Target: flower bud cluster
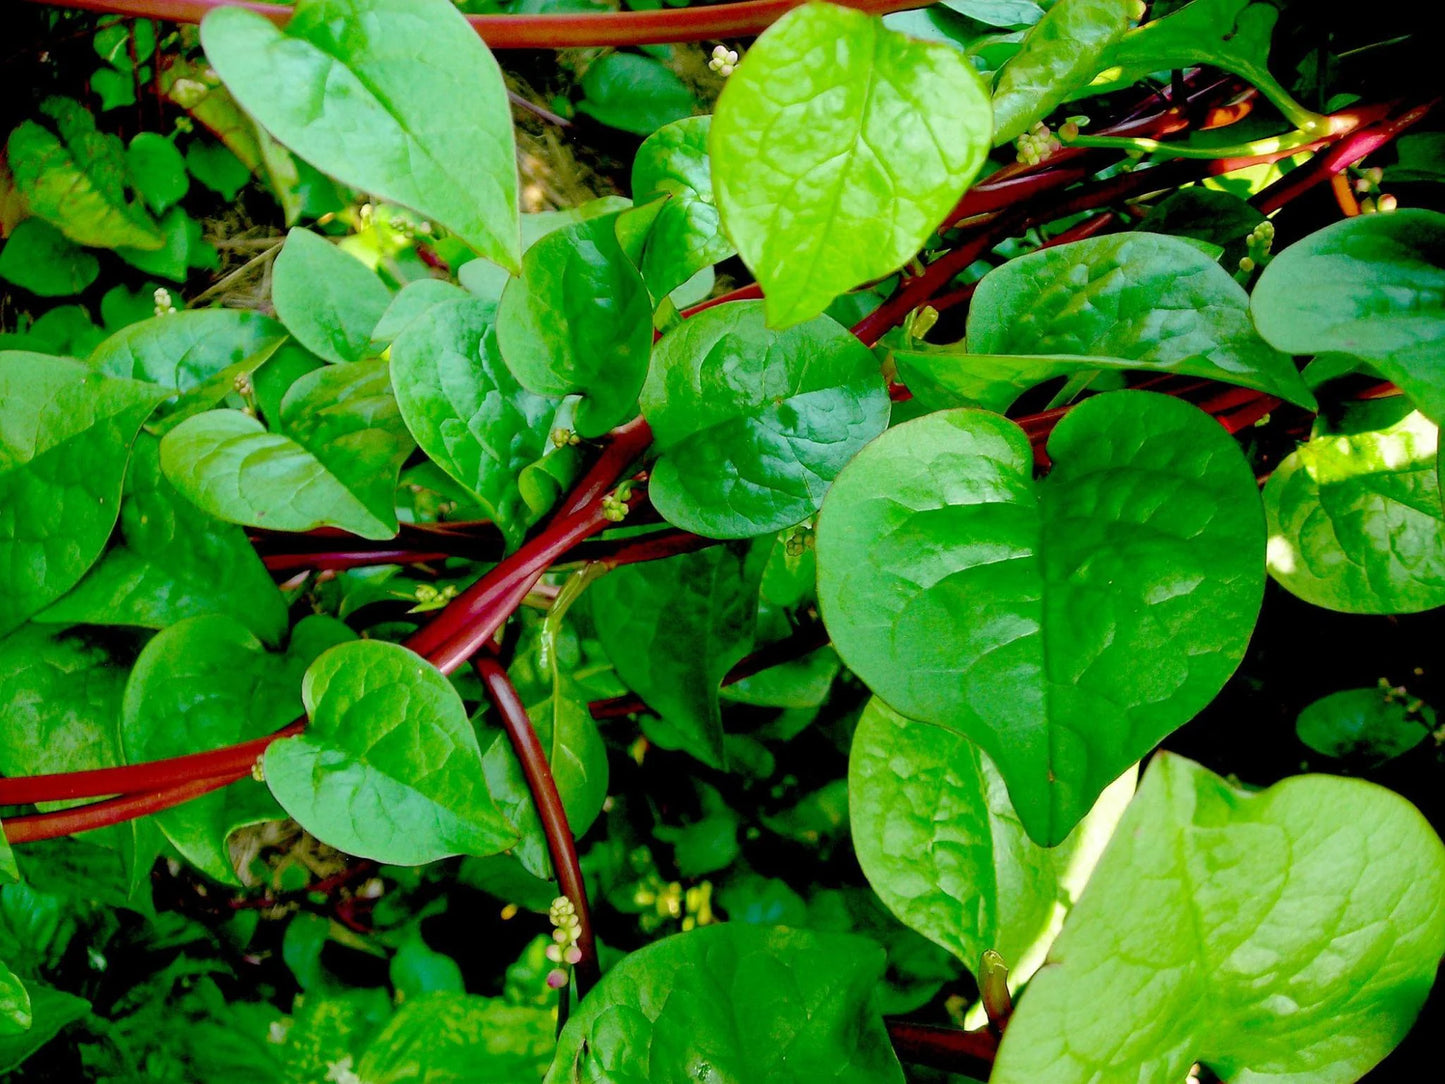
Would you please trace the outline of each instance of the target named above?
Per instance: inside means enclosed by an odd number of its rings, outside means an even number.
[[[164,287],[159,287],[153,292],[154,310],[155,316],[160,317],[176,313],[176,308],[169,290]]]
[[[732,74],[739,61],[739,53],[722,45],[717,45],[713,50],[708,65],[709,69],[715,72],[724,78]]]
[[[570,969],[582,959],[582,953],[578,943],[581,933],[580,921],[573,903],[566,896],[559,896],[553,901],[549,910],[549,919],[553,926],[553,943],[546,948],[546,958],[557,965],[548,974],[546,980],[548,986],[554,989],[560,989],[566,986],[570,980]]]
[[[1020,135],[1016,141],[1019,162],[1026,165],[1038,165],[1063,147],[1063,141],[1041,121],[1035,124],[1032,129]]]

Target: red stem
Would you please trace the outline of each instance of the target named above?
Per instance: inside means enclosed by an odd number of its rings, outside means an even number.
[[[744,2],[697,8],[550,15],[468,15],[468,21],[491,49],[555,49],[585,46],[620,46],[685,42],[756,35],[805,0],[748,0]],[[244,7],[282,25],[290,18],[291,8],[276,4],[227,0],[27,0],[48,6],[157,19],[183,23],[199,23],[210,10],[226,6]],[[839,0],[845,6],[877,15],[926,6],[933,0]]]
[[[140,817],[201,796],[235,782],[240,776],[226,775],[217,777],[199,779],[164,790],[132,794],[70,810],[11,818],[3,822],[4,836],[12,844],[22,844],[110,826]]]
[[[890,1019],[886,1022],[890,1039],[900,1060],[914,1064],[967,1075],[984,1081],[989,1077],[998,1050],[998,1039],[988,1031],[965,1031],[953,1028]]]
[[[582,955],[575,968],[579,996],[584,996],[600,977],[600,973],[586,890],[573,834],[544,749],[516,689],[493,650],[483,650],[473,660],[473,664],[495,706],[520,763],[542,824],[560,890],[572,902],[579,920],[579,937],[577,945]]]

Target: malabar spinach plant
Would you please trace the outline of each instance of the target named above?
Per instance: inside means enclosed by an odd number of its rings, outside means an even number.
[[[293,9],[170,0],[55,4],[128,16],[77,25],[101,62],[89,96],[49,95],[6,141],[0,271],[27,317],[0,340],[0,1067],[18,1080],[1352,1082],[1405,1039],[1430,990],[1445,945],[1445,848],[1408,799],[1363,776],[1408,761],[1436,774],[1441,739],[1422,634],[1377,685],[1324,671],[1279,696],[1299,714],[1294,759],[1329,769],[1320,775],[1251,760],[1246,742],[1203,757],[1223,705],[1286,682],[1272,654],[1283,612],[1363,640],[1445,604],[1445,514],[1437,427],[1445,419],[1445,220],[1434,102],[1348,78],[1359,53],[1408,50],[1411,34],[1354,44],[1274,0],[773,3],[556,14],[558,6],[454,4],[450,0],[302,0]],[[582,49],[572,127],[630,135],[629,195],[527,212],[500,48]],[[193,181],[229,199],[272,199],[264,292],[248,307],[210,306],[215,250],[195,215]],[[505,973],[476,978],[472,938],[512,945]],[[1295,717],[1245,722],[1295,744]]]

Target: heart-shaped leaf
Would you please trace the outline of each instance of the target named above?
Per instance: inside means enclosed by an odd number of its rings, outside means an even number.
[[[894,271],[916,254],[980,171],[990,142],[991,112],[983,82],[961,52],[939,42],[920,42],[884,28],[878,17],[832,5],[811,2],[785,14],[758,39],[719,97],[710,134],[713,182],[726,231],[763,288],[769,325],[783,327],[818,316],[837,295]]]
[[[273,350],[286,339],[286,329],[262,313],[233,309],[200,309],[173,313],[132,324],[105,339],[88,358],[89,366],[108,375],[151,382],[171,391],[185,393],[199,388],[220,373],[246,359]]]
[[[779,332],[766,327],[763,302],[737,302],[708,309],[683,322],[659,341],[639,402],[660,454],[649,480],[649,495],[662,516],[679,527],[711,537],[740,538],[775,532],[799,522],[817,510],[829,485],[848,461],[886,427],[891,404],[873,352],[826,315]]]
[[[497,312],[497,342],[505,362],[522,386],[542,396],[584,395],[576,417],[576,428],[583,436],[598,436],[632,415],[646,371],[652,344],[652,311],[650,297],[642,277],[622,251],[615,234],[615,213],[574,223],[546,234],[525,252],[521,277],[507,282]]]
[[[990,1079],[995,1084],[1081,1084],[1103,1080],[1182,1081],[1196,1060],[1227,1081],[1334,1083],[1357,1081],[1402,1039],[1428,994],[1445,941],[1445,846],[1416,809],[1398,795],[1364,781],[1324,776],[1292,777],[1262,792],[1240,789],[1184,759],[1163,753],[1152,761],[1135,798],[1049,955],[1012,1017]]]
[[[388,642],[366,640],[339,645],[322,654],[306,672],[301,692],[311,722],[302,734],[271,743],[263,759],[267,784],[285,811],[320,839],[345,852],[389,864],[418,865],[456,854],[492,855],[515,844],[518,834],[497,811],[485,788],[480,748],[459,696],[444,676],[412,651]]]
[[[488,49],[449,0],[302,0],[284,32],[259,15],[237,8],[215,9],[203,20],[201,35],[207,57],[241,106],[284,145],[345,185],[400,203],[446,227],[486,257],[513,271],[519,267],[518,184],[510,111],[500,70]],[[467,123],[457,125],[457,109],[467,111]]]
[[[302,713],[301,686],[303,672],[322,651],[355,637],[347,626],[330,618],[314,614],[297,624],[285,654],[268,653],[246,628],[225,616],[204,616],[184,620],[165,629],[149,642],[139,656],[126,686],[119,734],[127,761],[140,762],[200,752],[261,737],[286,725]],[[264,786],[248,778],[220,790],[155,814],[158,825],[181,854],[208,875],[226,883],[238,883],[227,843],[230,834],[242,826],[281,818],[283,814]]]
[[[1302,710],[1296,721],[1296,733],[1302,743],[1325,756],[1376,766],[1410,751],[1435,730],[1437,717],[1433,709],[1401,687],[1378,686],[1344,690],[1317,699]]]
[[[392,347],[391,362],[398,404],[406,424],[424,452],[449,475],[476,494],[514,545],[542,510],[529,507],[518,479],[524,470],[553,450],[549,436],[560,402],[525,390],[516,380],[499,353],[494,327],[495,305],[479,298],[442,302],[398,338]]]
[[[26,218],[13,228],[0,251],[0,277],[41,297],[61,297],[80,293],[97,278],[101,266],[96,256],[70,241],[58,230],[42,218]]]
[[[366,354],[373,332],[391,302],[391,293],[375,272],[328,241],[305,229],[292,229],[274,264],[272,298],[278,317],[299,343],[318,356],[333,362],[355,362]]]
[[[237,524],[300,532],[329,524],[369,538],[390,538],[396,534],[395,492],[400,469],[414,446],[391,391],[387,362],[377,360],[315,370],[297,379],[280,404],[280,432],[268,432],[257,419],[239,411],[217,410],[191,417],[166,434],[161,445],[161,464],[167,478],[181,494],[211,515]]]
[[[127,459],[141,425],[166,394],[136,381],[108,378],[72,360],[22,352],[0,352],[0,509],[0,584],[0,635],[4,635],[73,587],[101,554],[117,519]]]
[[[1411,396],[1418,408],[1437,423],[1445,422],[1445,213],[1411,209],[1342,220],[1285,249],[1265,268],[1251,298],[1252,314],[1261,334],[1277,348],[1295,354],[1344,353],[1367,361]]]
[[[885,965],[883,949],[861,937],[731,923],[703,927],[658,941],[632,953],[615,965],[572,1015],[558,1040],[557,1052],[545,1084],[689,1084],[700,1079],[778,1084],[902,1084],[902,1074],[877,1008],[876,993]]]
[[[1090,398],[1064,417],[1048,443],[1054,471],[1036,484],[1030,445],[1020,428],[995,414],[965,409],[943,411],[897,426],[869,445],[838,477],[820,514],[817,533],[819,598],[825,623],[843,660],[889,705],[909,717],[953,729],[974,740],[997,765],[1029,836],[1045,845],[1058,845],[1117,775],[1212,700],[1243,656],[1263,595],[1264,529],[1253,474],[1228,433],[1196,408],[1167,396],[1129,390]]]
[[[1214,260],[1183,238],[1135,232],[1087,239],[1042,250],[1010,261],[983,277],[970,305],[966,343],[968,355],[1081,355],[1073,365],[1063,358],[1038,358],[1018,383],[1068,372],[1113,368],[1133,368],[1200,376],[1264,391],[1313,410],[1316,401],[1289,358],[1264,341],[1251,323],[1248,296]],[[941,374],[945,360],[930,351],[928,372]],[[962,371],[973,367],[972,357],[959,356],[952,363]],[[992,359],[995,369],[1006,359]]]
[[[1290,592],[1317,606],[1350,613],[1408,613],[1445,605],[1445,518],[1437,470],[1438,428],[1418,412],[1413,412],[1387,427],[1318,437],[1300,446],[1275,469],[1263,491],[1269,529],[1268,567],[1272,576]]]
[[[208,613],[223,613],[245,624],[257,636],[272,644],[279,642],[288,624],[286,602],[241,529],[205,514],[178,493],[160,471],[159,440],[143,433],[137,442],[126,476],[119,540],[70,592],[35,617],[36,621],[57,624],[83,623],[139,626],[160,629],[182,619]]]
[[[976,975],[981,953],[992,948],[1008,962],[1010,986],[1022,984],[1038,968],[1068,909],[1078,897],[1133,792],[1133,768],[1106,790],[1091,811],[1058,848],[1044,849],[1028,839],[996,769],[978,747],[960,735],[902,717],[875,697],[863,711],[850,750],[848,784],[851,832],[860,865],[879,897],[902,921],[953,953]]]

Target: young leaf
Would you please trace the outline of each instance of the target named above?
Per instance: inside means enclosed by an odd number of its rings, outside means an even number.
[[[167,478],[183,496],[211,515],[238,524],[301,532],[328,524],[371,538],[390,538],[396,534],[395,491],[400,468],[414,446],[393,397],[384,359],[314,370],[296,381],[280,404],[280,432],[268,433],[257,419],[237,411],[217,410],[191,417],[166,434],[161,445],[161,464]]]
[[[40,108],[57,123],[61,138],[34,121],[25,121],[10,133],[6,153],[16,188],[31,213],[46,220],[77,244],[109,248],[124,246],[153,251],[164,245],[163,233],[143,207],[125,199],[126,170],[124,148],[117,137],[98,132],[92,115],[72,99],[51,97]]]
[[[621,250],[615,234],[615,214],[588,219],[550,232],[525,251],[521,277],[510,280],[502,294],[496,320],[496,342],[506,363],[522,386],[538,395],[559,397],[580,392],[585,397],[577,411],[576,428],[582,436],[597,436],[633,415],[652,347],[652,309],[645,282]]]
[[[621,1084],[680,1084],[700,1078],[778,1084],[902,1084],[903,1078],[877,1007],[875,990],[884,972],[884,953],[878,946],[860,937],[730,923],[703,927],[649,944],[615,964],[567,1021],[546,1084],[594,1081]]]
[[[139,382],[109,378],[71,360],[21,352],[0,352],[0,508],[6,509],[0,523],[0,629],[2,636],[72,588],[100,555],[117,519],[126,464],[135,435],[165,394]]]
[[[1345,219],[1312,234],[1283,251],[1264,269],[1250,303],[1254,319],[1262,336],[1279,349],[1293,354],[1344,353],[1363,359],[1404,390],[1420,410],[1438,424],[1445,420],[1445,259],[1445,213],[1412,209]]]
[[[1032,451],[1022,430],[997,415],[966,409],[939,412],[895,427],[864,449],[836,480],[820,514],[817,534],[819,598],[825,622],[842,659],[886,702],[905,715],[959,732],[976,742],[998,767],[1029,836],[1046,847],[1059,844],[1110,782],[1213,698],[1241,660],[1262,600],[1264,533],[1253,473],[1228,433],[1191,405],[1152,392],[1108,393],[1082,402],[1061,421],[1049,443],[1053,473],[1035,484]]]
[[[120,517],[120,539],[69,593],[35,616],[36,621],[57,624],[133,625],[158,630],[185,618],[207,613],[226,614],[272,645],[280,641],[288,625],[286,602],[242,531],[200,511],[177,492],[160,471],[159,440],[143,433],[137,443],[127,471]]]
[[[829,485],[849,459],[887,427],[890,404],[886,387],[872,352],[832,319],[822,316],[780,332],[766,326],[763,302],[744,301],[710,308],[683,322],[658,342],[639,404],[654,434],[659,457],[649,480],[649,494],[658,511],[672,524],[709,537],[740,538],[775,532],[799,522],[817,510]]]
[[[723,88],[713,120],[710,143],[716,197],[726,231],[763,288],[769,325],[784,327],[818,316],[837,295],[894,271],[915,254],[956,203],[981,168],[989,145],[991,122],[986,90],[969,61],[948,45],[915,41],[883,27],[878,18],[836,6],[811,2],[787,13],[761,36]]]
[[[683,748],[710,766],[721,767],[725,759],[718,689],[722,677],[751,648],[756,621],[757,581],[761,573],[760,562],[748,561],[746,550],[732,546],[717,546],[645,565],[624,565],[598,580],[588,591],[598,635],[620,678],[661,715],[660,726],[648,732],[666,748]]]
[[[1264,391],[1313,410],[1315,401],[1289,358],[1265,342],[1251,324],[1247,294],[1215,261],[1183,239],[1154,234],[1128,233],[1076,241],[1014,259],[984,276],[970,306],[966,342],[970,355],[1082,355],[1076,367],[1065,368],[1063,362],[1034,362],[1027,377],[1082,369],[1135,368],[1202,376]],[[958,367],[968,369],[972,359],[959,358]]]
[[[535,1081],[546,1071],[555,1048],[555,1023],[550,1009],[509,1005],[497,1000],[456,993],[433,993],[407,999],[400,1009],[367,1046],[358,1065],[358,1078],[370,1084],[449,1084],[467,1081]]]
[[[993,144],[997,146],[1014,140],[1068,99],[1075,90],[1087,84],[1104,65],[1104,57],[1109,47],[1126,32],[1134,0],[1059,0],[1029,32],[1018,51],[1000,71],[992,99],[994,121]]]
[[[151,211],[158,215],[164,213],[186,195],[189,185],[184,158],[171,140],[158,132],[144,131],[134,136],[126,152],[126,164],[131,183]]]
[[[643,142],[634,159],[631,178],[634,201],[638,207],[666,196],[647,231],[639,267],[654,297],[661,298],[688,280],[695,273],[732,255],[736,250],[723,232],[714,196],[708,145],[712,117],[692,117],[660,128]]]
[[[214,615],[186,619],[162,631],[148,643],[136,662],[125,691],[119,734],[127,761],[134,763],[200,752],[261,737],[286,725],[302,713],[301,684],[305,669],[326,649],[355,637],[342,622],[315,614],[297,624],[285,654],[268,653],[249,631],[229,617]],[[248,778],[220,790],[155,814],[157,824],[180,853],[204,873],[224,883],[238,884],[227,842],[230,834],[240,827],[284,816],[264,786]]]
[[[412,651],[383,641],[356,641],[327,650],[306,672],[301,693],[311,720],[303,734],[271,743],[263,759],[267,784],[288,813],[319,838],[345,852],[387,864],[418,865],[456,854],[493,854],[516,843],[517,832],[499,815],[484,787],[480,749],[459,697],[446,678]]]
[[[375,273],[328,241],[309,230],[293,228],[275,262],[272,294],[277,316],[299,343],[316,355],[332,362],[355,362],[367,353],[374,329],[391,303],[391,293]]]
[[[239,8],[214,9],[202,22],[201,36],[207,57],[240,105],[285,146],[342,183],[405,206],[453,231],[482,255],[514,272],[519,267],[518,184],[510,111],[501,74],[493,56],[449,0],[302,0],[284,33],[262,17]],[[457,124],[457,110],[466,109],[466,124]]]
[[[514,546],[539,511],[528,506],[518,482],[521,472],[553,449],[549,436],[560,402],[525,390],[501,358],[494,328],[496,306],[480,299],[445,301],[429,310],[427,318],[412,325],[392,346],[391,362],[400,412],[420,448],[449,475],[476,494]]]
[[[1105,791],[1091,811],[1057,849],[1043,849],[1028,838],[1007,796],[1003,779],[980,749],[962,736],[899,716],[876,697],[866,706],[853,738],[847,773],[852,839],[863,871],[882,900],[902,921],[953,953],[976,975],[982,952],[995,949],[1008,964],[1010,984],[1023,984],[1039,966],[1066,913],[1077,898],[1133,793],[1133,768]]]
[[[99,274],[99,261],[94,255],[83,250],[45,220],[37,217],[25,219],[16,226],[0,250],[0,277],[41,297],[58,297],[78,294],[89,286]]]
[[[1292,777],[1262,792],[1238,789],[1194,763],[1165,753],[1156,757],[1080,900],[1009,1024],[991,1079],[995,1084],[1072,1084],[1109,1079],[1182,1080],[1197,1060],[1224,1080],[1344,1082],[1358,1080],[1403,1038],[1430,989],[1445,940],[1445,846],[1414,807],[1394,793],[1363,781],[1324,776]]]
[[[183,393],[200,387],[219,373],[248,358],[274,349],[286,338],[286,329],[262,313],[232,309],[200,309],[168,314],[129,325],[103,341],[88,359],[89,367],[109,375],[151,382],[169,390]]]
[[[1416,411],[1387,428],[1318,437],[1300,446],[1275,469],[1263,491],[1269,529],[1268,562],[1269,572],[1286,590],[1315,605],[1348,613],[1405,613],[1426,610],[1445,604],[1445,518],[1437,470],[1438,428]]]
[[[1376,686],[1336,692],[1315,700],[1300,713],[1296,721],[1296,733],[1302,743],[1327,756],[1376,766],[1410,751],[1436,728],[1436,714],[1431,707],[1399,690]]]

